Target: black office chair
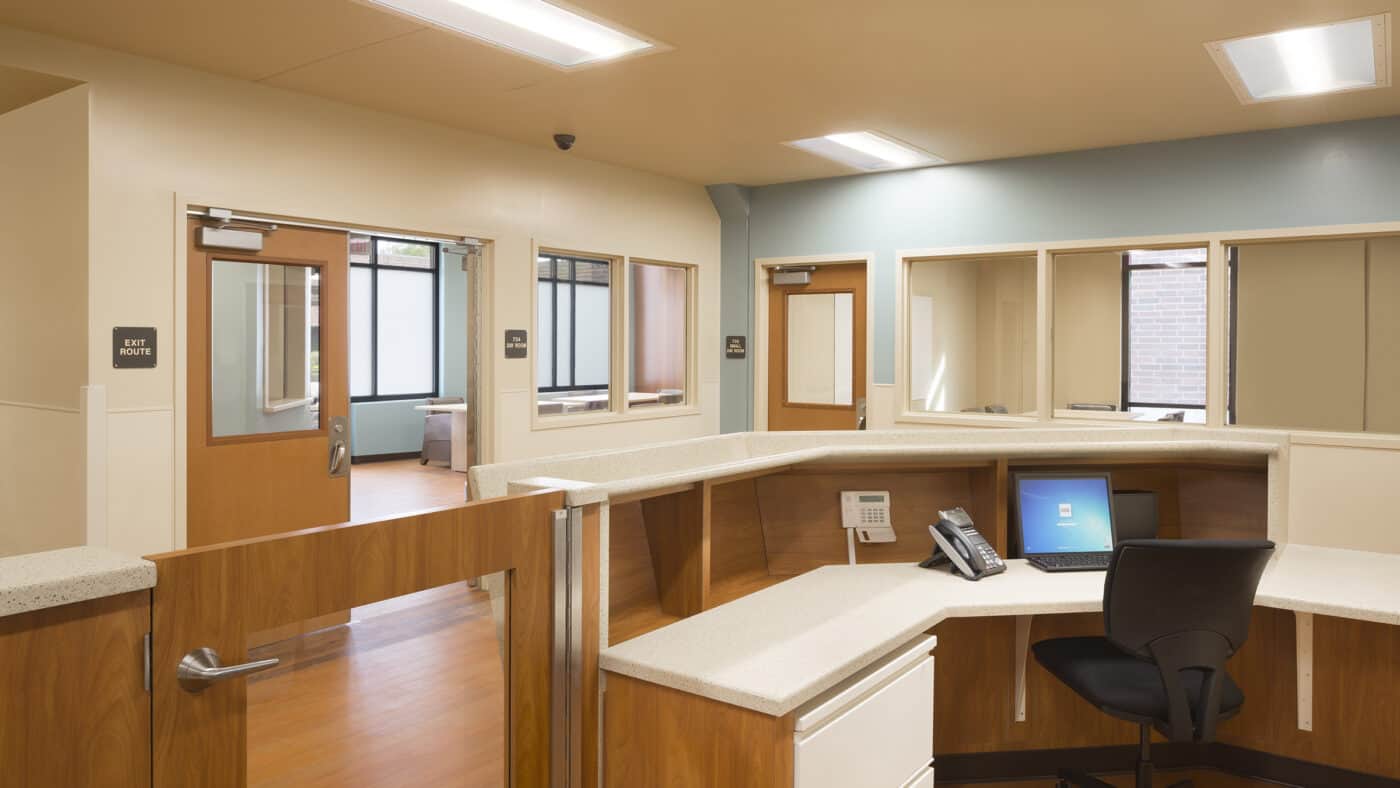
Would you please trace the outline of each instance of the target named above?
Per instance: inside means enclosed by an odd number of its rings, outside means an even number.
[[[1225,663],[1246,641],[1256,587],[1275,545],[1267,540],[1123,540],[1115,549],[1106,578],[1103,603],[1106,637],[1077,637],[1046,640],[1032,646],[1037,661],[1068,686],[1107,715],[1139,724],[1140,740],[1136,776],[1137,788],[1152,788],[1150,733],[1154,728],[1172,742],[1211,742],[1218,722],[1237,714],[1244,702],[1243,692],[1224,670]],[[1110,788],[1109,784],[1075,770],[1060,770],[1059,787]],[[1172,786],[1191,786],[1189,779]]]

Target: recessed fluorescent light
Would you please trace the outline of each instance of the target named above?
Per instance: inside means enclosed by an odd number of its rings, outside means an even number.
[[[371,4],[440,28],[472,37],[565,68],[569,68],[613,59],[655,48],[655,44],[560,6],[539,0],[365,0]]]
[[[838,162],[858,169],[870,171],[909,168],[947,163],[942,159],[916,148],[871,131],[860,131],[829,134],[824,136],[790,141],[785,144]]]
[[[1206,46],[1242,102],[1249,103],[1287,99],[1324,93],[1385,87],[1390,84],[1389,13],[1375,16],[1210,43]]]

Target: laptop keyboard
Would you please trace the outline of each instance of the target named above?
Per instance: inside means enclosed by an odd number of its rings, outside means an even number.
[[[1111,553],[1101,552],[1091,552],[1089,553],[1069,553],[1037,555],[1030,559],[1032,563],[1039,565],[1048,570],[1107,569],[1110,563]]]

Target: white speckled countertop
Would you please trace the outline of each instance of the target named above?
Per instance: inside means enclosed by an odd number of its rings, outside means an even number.
[[[645,491],[805,463],[834,462],[930,461],[952,459],[982,460],[1008,456],[1019,459],[1124,454],[1188,455],[1227,458],[1273,458],[1281,451],[1279,442],[1216,437],[1202,433],[1186,439],[1176,438],[1160,430],[1149,432],[1110,429],[1086,430],[1057,430],[924,432],[914,436],[898,431],[850,433],[866,437],[866,443],[820,443],[823,438],[831,439],[832,433],[793,433],[810,439],[807,446],[754,439],[759,444],[744,452],[737,452],[730,435],[593,455],[575,455],[471,468],[474,498],[507,494],[510,484],[525,482],[536,488],[547,478],[566,491],[566,504],[577,507]]]
[[[972,583],[943,571],[927,571],[909,563],[823,567],[602,651],[599,665],[606,670],[776,716],[788,713],[944,619],[954,617],[1029,615],[1100,611],[1105,572],[1046,574],[1019,560],[1009,560],[1007,572]],[[1302,546],[1285,546],[1271,562],[1256,594],[1257,605],[1400,625],[1400,556]]]
[[[83,546],[30,554],[0,558],[0,617],[153,588],[156,581],[156,566],[149,561],[131,558],[103,548]]]

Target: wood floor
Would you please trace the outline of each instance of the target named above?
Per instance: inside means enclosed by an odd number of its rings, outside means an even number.
[[[504,673],[488,596],[461,583],[354,609],[351,623],[252,650],[249,658],[282,657],[283,665],[248,680],[248,785],[257,788],[416,788],[420,786],[460,786],[464,788],[500,788],[504,785],[505,727]]]
[[[351,479],[351,516],[354,521],[382,519],[409,512],[462,503],[465,499],[466,476],[438,463],[421,464],[415,459],[357,463],[352,466]]]

